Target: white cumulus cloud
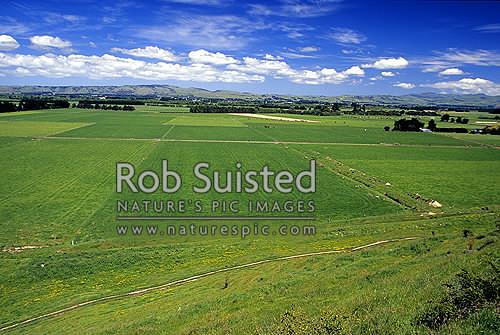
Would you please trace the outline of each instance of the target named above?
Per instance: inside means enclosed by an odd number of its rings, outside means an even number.
[[[147,80],[175,80],[186,81],[239,83],[246,82],[261,82],[265,80],[264,76],[220,69],[206,64],[191,64],[187,65],[162,62],[154,63],[128,58],[117,57],[109,54],[89,56],[76,54],[66,56],[62,55],[47,54],[38,56],[30,55],[0,53],[0,68],[2,72],[10,75],[27,76],[40,76],[58,78],[77,76],[93,79],[128,78],[137,78]]]
[[[8,35],[0,35],[0,50],[3,51],[8,51],[16,49],[20,46],[19,44],[12,36]]]
[[[168,62],[172,62],[178,60],[178,57],[172,52],[168,50],[163,49],[156,46],[147,46],[143,48],[128,49],[120,48],[113,48],[112,51],[128,55],[139,57],[164,60]]]
[[[415,88],[415,84],[411,83],[396,83],[398,84],[394,84],[393,86],[405,89],[411,89]]]
[[[349,75],[361,76],[364,76],[365,73],[363,69],[358,66],[353,66],[343,72],[346,74]]]
[[[444,70],[438,73],[441,75],[463,75],[464,73],[461,69],[457,68],[449,68]]]
[[[438,82],[433,84],[421,85],[425,87],[431,87],[446,90],[450,90],[457,93],[476,94],[483,94],[495,96],[500,95],[500,84],[492,82],[492,81],[480,78],[464,78],[457,81],[450,81]]]
[[[118,78],[132,78],[148,80],[171,80],[207,82],[245,83],[262,82],[269,78],[287,80],[294,83],[311,85],[330,84],[338,84],[358,81],[357,77],[365,76],[365,71],[362,66],[356,65],[340,70],[328,67],[294,68],[280,57],[266,54],[261,58],[248,57],[238,58],[232,57],[220,52],[211,52],[204,49],[193,50],[188,53],[188,57],[177,57],[173,52],[156,47],[151,46],[142,48],[132,49],[114,48],[113,51],[138,57],[160,59],[155,61],[138,59],[131,57],[108,55],[82,55],[78,54],[62,55],[51,53],[40,55],[0,53],[0,74],[12,76],[39,76],[56,78],[81,77],[99,80]]]
[[[381,75],[384,77],[391,77],[395,76],[395,73],[390,71],[384,71],[380,73],[382,74]]]
[[[312,85],[327,84],[339,84],[349,79],[349,76],[364,76],[364,71],[358,66],[353,66],[345,71],[339,72],[332,68],[324,68],[317,70],[300,70],[292,68],[289,64],[283,61],[275,60],[258,59],[250,57],[243,57],[243,64],[230,64],[227,68],[246,73],[252,73],[266,76],[270,76],[274,78],[281,79],[285,78],[295,83]]]
[[[365,68],[386,69],[399,69],[407,67],[409,63],[406,59],[402,57],[397,57],[399,58],[383,58],[378,60],[373,63],[368,64],[364,64],[361,66]]]
[[[32,36],[30,39],[32,46],[37,48],[44,49],[56,48],[61,49],[66,49],[71,47],[72,43],[69,41],[64,40],[58,37],[51,36],[47,35],[39,35],[35,36]]]
[[[275,56],[270,54],[265,54],[263,58],[267,60],[281,60],[284,58],[280,56]]]
[[[218,65],[225,65],[238,63],[238,61],[234,58],[226,55],[220,52],[213,53],[202,49],[189,52],[188,56],[193,63],[200,63]]]
[[[292,71],[291,67],[287,63],[283,61],[277,60],[261,60],[256,58],[250,57],[243,57],[243,64],[229,64],[228,68],[244,72],[261,74],[266,75],[275,74],[273,75],[285,76],[289,75]]]
[[[339,84],[343,82],[348,79],[348,75],[342,72],[338,72],[332,68],[325,68],[316,71],[306,70],[294,71],[289,77],[290,80],[295,83],[312,85],[327,84]]]

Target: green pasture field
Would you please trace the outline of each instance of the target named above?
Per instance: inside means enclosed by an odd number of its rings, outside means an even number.
[[[494,205],[500,197],[500,191],[498,187],[498,164],[500,160],[500,153],[498,149],[473,147],[469,148],[453,148],[389,147],[356,147],[334,146],[316,146],[308,150],[312,155],[316,154],[317,158],[332,157],[343,162],[351,167],[382,179],[391,184],[390,188],[395,188],[405,192],[417,193],[429,199],[436,200],[451,209],[470,208],[475,206]]]
[[[446,136],[452,137],[458,139],[471,143],[479,143],[485,145],[498,146],[496,147],[500,146],[500,138],[497,137],[499,136],[489,135],[484,135],[478,136],[474,134],[446,134]]]
[[[177,116],[173,119],[165,123],[167,125],[172,125],[195,126],[212,126],[221,127],[225,126],[232,127],[246,127],[248,126],[241,122],[241,118],[237,116],[231,116],[229,115],[223,118],[218,115],[212,116],[210,115],[199,118],[194,118],[190,115],[183,116]]]
[[[173,107],[158,106],[146,105],[134,105],[136,111],[140,112],[144,112],[165,113],[189,113],[189,107],[179,107],[181,106]]]
[[[20,115],[35,114],[40,113],[37,111],[23,111],[21,112],[16,112],[16,115]],[[0,117],[10,117],[13,115],[10,113],[0,113]]]
[[[163,284],[220,269],[287,256],[351,248],[376,242],[410,237],[416,239],[377,245],[350,253],[335,253],[268,262],[212,275],[144,294],[138,293],[81,307],[6,330],[0,330],[0,334],[75,334],[274,334],[286,310],[299,310],[308,317],[329,309],[340,315],[344,334],[432,334],[431,330],[414,323],[415,318],[435,299],[443,294],[443,285],[463,268],[481,271],[487,261],[498,259],[499,183],[500,154],[491,136],[384,132],[383,125],[392,125],[396,118],[376,117],[340,117],[285,116],[315,120],[319,123],[292,123],[217,114],[190,114],[178,108],[142,106],[135,112],[122,112],[74,109],[5,114],[0,117],[0,170],[3,176],[0,185],[0,328],[84,302]],[[207,207],[212,200],[316,201],[315,220],[291,221],[266,220],[224,221],[117,221],[116,200],[142,200],[145,194],[115,193],[115,163],[132,162],[138,170],[160,171],[162,159],[183,176],[183,188],[172,196],[154,192],[148,199],[199,200]],[[225,172],[241,162],[243,171],[267,165],[275,170],[288,169],[295,173],[307,168],[310,159],[317,159],[317,191],[314,195],[265,193],[221,195],[214,193],[195,195],[190,189],[195,182],[191,169],[197,162],[208,162],[212,168]],[[228,225],[256,227],[267,223],[275,233],[280,225],[317,228],[315,235],[198,235],[172,236],[157,234],[117,234],[116,227],[183,225],[194,224],[215,226]],[[456,334],[477,333],[494,334],[489,317],[476,313],[469,318],[448,323],[439,333]],[[442,208],[430,207],[423,198],[441,202]],[[464,229],[473,233],[464,238]]]
[[[14,137],[31,136],[45,136],[52,135],[83,127],[92,125],[92,123],[72,122],[54,122],[32,121],[17,121],[19,122],[0,121],[0,132],[1,136],[10,136]]]

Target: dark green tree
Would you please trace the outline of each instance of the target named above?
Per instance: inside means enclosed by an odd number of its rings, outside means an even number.
[[[449,114],[445,114],[441,116],[441,122],[448,122],[450,118],[450,115]]]
[[[437,128],[436,125],[436,121],[435,123],[434,119],[430,119],[428,123],[428,127],[427,128],[433,131]]]

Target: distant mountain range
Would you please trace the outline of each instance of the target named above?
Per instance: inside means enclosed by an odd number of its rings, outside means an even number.
[[[153,98],[169,97],[173,98],[210,99],[258,100],[269,101],[305,101],[340,102],[345,103],[356,102],[366,104],[387,105],[453,106],[495,108],[500,108],[500,96],[490,96],[482,94],[442,94],[432,93],[412,94],[396,96],[392,95],[379,95],[357,96],[346,95],[342,96],[303,96],[260,94],[222,90],[211,91],[199,88],[185,88],[169,85],[126,85],[122,86],[0,86],[0,95],[24,95],[83,97],[120,97]]]

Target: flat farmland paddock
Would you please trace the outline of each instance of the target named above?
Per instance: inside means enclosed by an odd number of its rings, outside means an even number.
[[[137,330],[148,333],[203,334],[251,333],[264,324],[272,328],[297,300],[308,314],[335,305],[335,312],[345,316],[356,315],[342,323],[346,333],[414,333],[413,320],[441,290],[443,284],[464,266],[480,265],[479,257],[499,248],[494,229],[498,219],[498,174],[500,157],[498,149],[480,144],[482,137],[413,133],[384,132],[383,125],[392,125],[394,118],[306,117],[319,123],[293,124],[284,121],[250,120],[236,116],[192,114],[162,107],[149,110],[147,106],[135,112],[66,109],[2,115],[0,122],[0,167],[3,177],[0,187],[0,289],[3,301],[0,316],[2,326],[91,300],[121,294],[127,297],[86,306],[14,329],[11,333],[75,333],[75,325],[92,334],[132,333]],[[116,193],[115,174],[116,162],[132,162],[138,171],[149,169],[160,173],[162,159],[169,160],[169,168],[183,175],[183,187],[174,195],[157,192],[146,196],[151,200],[200,200],[206,209],[213,200],[261,200],[282,202],[315,199],[315,220],[293,221],[180,220],[169,223],[176,225],[255,227],[267,223],[275,232],[280,224],[317,227],[314,235],[227,236],[215,235],[170,236],[159,234],[117,234],[117,225],[130,224],[117,220],[116,200],[143,200],[145,194]],[[211,171],[226,172],[240,162],[244,171],[268,165],[271,169],[297,172],[306,169],[311,159],[318,160],[316,194],[258,192],[254,194],[193,194],[191,187],[199,182],[193,176],[192,167],[199,162],[209,162]],[[398,197],[417,193],[440,202],[444,206],[438,210],[426,205],[414,208],[397,202]],[[143,295],[126,293],[231,267],[235,268]],[[472,252],[464,252],[469,242],[463,230],[473,231],[476,244]],[[328,254],[275,261],[279,257],[324,252]],[[352,252],[353,248],[382,241],[386,243]],[[242,264],[264,261],[258,265],[241,268]],[[136,224],[146,226],[152,222],[137,220]],[[396,242],[386,242],[407,237],[415,239]],[[164,229],[167,222],[157,222],[157,226]],[[251,214],[243,208],[242,215]]]
[[[56,134],[92,125],[92,123],[72,122],[58,122],[36,121],[4,121],[0,118],[0,136],[10,136],[14,137],[33,136],[43,136],[56,135]]]
[[[389,182],[391,186],[405,192],[417,193],[428,198],[436,200],[449,210],[496,204],[500,195],[498,187],[498,172],[500,157],[500,151],[492,148],[458,148],[382,147],[361,147],[323,146],[319,145],[314,148],[300,147],[299,149],[317,153],[317,157],[331,157],[344,163],[356,169]]]

